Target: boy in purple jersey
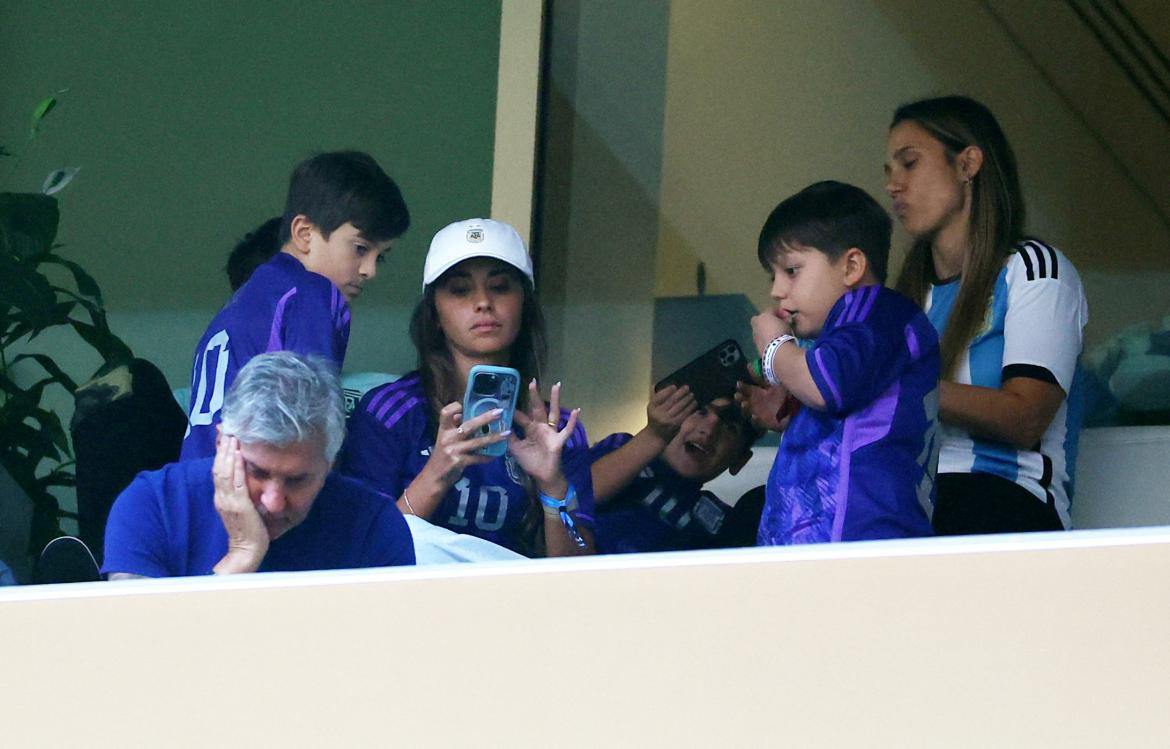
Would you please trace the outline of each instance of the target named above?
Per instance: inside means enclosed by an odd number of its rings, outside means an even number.
[[[397,184],[366,154],[358,152],[332,152],[312,157],[298,166],[292,176],[280,231],[281,252],[256,269],[209,324],[195,351],[187,428],[180,460],[210,457],[215,453],[215,428],[225,393],[239,371],[255,354],[283,350],[326,357],[341,369],[348,341],[350,321],[349,303],[376,274],[378,261],[409,225],[409,214]]]
[[[760,351],[763,380],[783,388],[803,404],[787,425],[766,488],[766,500],[757,540],[760,545],[812,543],[931,535],[929,518],[934,496],[939,360],[937,333],[922,311],[908,299],[883,287],[891,233],[891,219],[866,192],[839,182],[819,182],[780,203],[765,222],[758,243],[758,260],[773,276],[771,294],[778,307],[752,318],[753,336]],[[795,343],[796,337],[816,340],[806,351]]]
[[[688,387],[669,386],[653,393],[647,409],[647,426],[635,435],[616,432],[591,447],[593,485],[597,508],[597,547],[599,553],[628,553],[695,549],[754,544],[758,513],[751,519],[749,539],[743,539],[740,506],[732,508],[702,486],[729,469],[734,475],[751,457],[751,446],[758,435],[729,398],[718,398],[700,408]]]

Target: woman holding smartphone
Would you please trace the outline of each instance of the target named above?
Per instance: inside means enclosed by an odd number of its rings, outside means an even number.
[[[984,105],[965,97],[954,96],[915,101],[896,110],[888,135],[886,160],[887,188],[897,217],[914,241],[895,288],[922,305],[941,337],[942,377],[939,389],[940,442],[934,527],[938,534],[952,534],[1055,530],[1070,527],[1069,509],[1080,417],[1078,361],[1089,310],[1077,271],[1059,250],[1024,235],[1024,207],[1014,155],[996,119]]]
[[[410,334],[418,354],[418,370],[368,392],[352,414],[341,464],[343,473],[357,477],[395,499],[400,510],[456,532],[477,536],[528,556],[559,556],[592,552],[593,497],[587,439],[576,410],[560,409],[560,384],[553,385],[548,408],[537,388],[544,362],[544,321],[534,290],[532,264],[521,238],[510,225],[488,219],[472,219],[451,224],[434,235],[424,266],[424,293],[412,316]],[[512,429],[483,434],[483,428],[507,416],[498,409],[464,420],[463,401],[471,368],[477,365],[509,367],[519,371],[521,384]],[[506,441],[508,450],[501,456],[484,455],[482,449]]]

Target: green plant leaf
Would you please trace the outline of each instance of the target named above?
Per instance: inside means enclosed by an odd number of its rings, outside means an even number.
[[[39,130],[40,124],[47,115],[56,105],[58,100],[55,96],[47,96],[40,101],[33,110],[30,128],[30,139],[35,138]]]
[[[51,196],[65,188],[74,178],[80,172],[80,167],[68,167],[55,170],[48,175],[42,185],[41,193]]]
[[[46,278],[25,264],[8,264],[0,275],[0,305],[6,305],[18,314],[18,320],[26,323],[35,331],[41,330],[53,323],[56,304],[56,295]]]
[[[36,361],[50,376],[54,382],[62,385],[72,393],[77,389],[77,383],[64,372],[51,357],[41,354],[23,354],[16,357],[11,361],[9,367],[23,360],[30,359]]]
[[[48,253],[40,259],[42,263],[59,265],[68,269],[72,275],[75,283],[80,294],[96,301],[97,305],[103,305],[103,301],[99,286],[93,278],[79,265],[72,261],[53,253]]]
[[[104,327],[71,318],[68,322],[81,337],[103,356],[106,364],[128,364],[133,358],[133,354],[127,345]]]
[[[0,250],[3,254],[22,259],[50,252],[57,233],[59,222],[59,209],[57,201],[54,197],[38,193],[0,193]]]

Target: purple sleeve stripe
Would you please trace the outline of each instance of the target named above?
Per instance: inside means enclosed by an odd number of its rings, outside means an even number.
[[[859,314],[865,305],[866,294],[868,289],[864,288],[862,289],[849,292],[847,299],[847,310],[841,317],[841,324],[857,322],[863,315]]]
[[[386,419],[382,423],[386,428],[390,428],[400,421],[405,413],[415,406],[421,403],[422,399],[418,397],[411,397],[405,402]]]
[[[880,287],[875,285],[867,287],[864,291],[864,301],[858,305],[860,309],[855,317],[855,321],[862,321],[867,319],[876,301]]]
[[[839,407],[842,402],[840,393],[835,382],[829,375],[823,362],[819,348],[812,351],[813,356],[819,377],[829,387],[830,393],[835,402],[834,405]]]
[[[297,292],[297,287],[293,287],[286,292],[280,299],[277,304],[272,323],[266,351],[268,352],[282,350],[284,346],[281,334],[285,309],[289,301]]]
[[[366,409],[369,413],[376,413],[386,399],[398,394],[400,399],[403,392],[411,390],[418,382],[418,375],[413,375],[408,377],[391,382],[376,389]]]
[[[374,391],[372,396],[366,407],[367,413],[376,413],[380,406],[394,391],[391,387],[386,386]]]
[[[920,353],[920,348],[918,338],[912,324],[907,324],[904,330],[904,337],[912,360],[918,360]]]
[[[381,420],[385,417],[387,413],[399,403],[411,396],[411,391],[408,389],[401,389],[391,392],[388,398],[384,399],[382,403],[378,408],[375,414],[377,419]],[[374,405],[372,402],[368,411],[374,412]]]
[[[844,305],[836,323],[839,325],[849,322],[851,314],[856,298],[852,293],[847,293],[844,298]]]

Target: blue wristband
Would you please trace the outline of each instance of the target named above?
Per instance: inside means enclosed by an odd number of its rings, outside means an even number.
[[[574,487],[570,483],[564,498],[559,500],[539,492],[539,498],[547,514],[557,514],[572,539],[578,547],[585,548],[586,543],[578,531],[571,513],[577,508],[577,499]]]

